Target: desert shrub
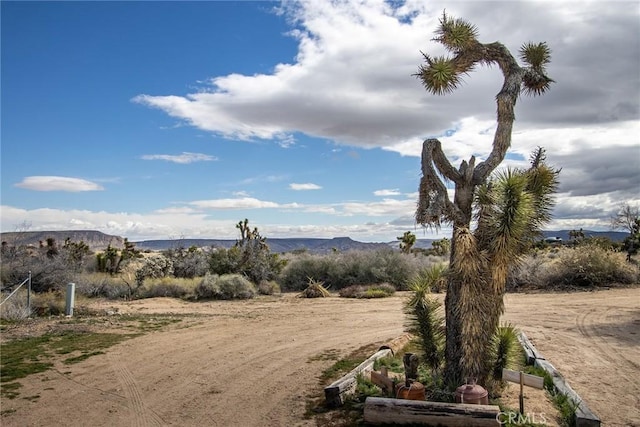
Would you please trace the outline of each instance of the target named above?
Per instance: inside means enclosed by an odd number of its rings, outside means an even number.
[[[529,285],[542,288],[553,287],[588,287],[609,286],[615,284],[631,284],[638,283],[639,272],[637,267],[626,262],[625,254],[604,248],[597,244],[583,244],[576,248],[559,248],[556,253],[548,253],[531,255],[523,260],[523,266],[513,275],[515,276],[510,282],[516,285]],[[529,257],[537,257],[541,259],[533,259]]]
[[[215,298],[216,292],[215,283],[219,276],[215,274],[206,273],[200,282],[195,288],[194,293],[197,299],[211,299]]]
[[[334,253],[326,255],[313,255],[309,254],[289,255],[289,260],[280,277],[280,282],[283,290],[290,291],[300,291],[306,287],[308,277],[324,282],[327,287],[337,290],[350,286],[365,283],[375,284],[386,283],[393,285],[396,289],[405,290],[410,279],[420,271],[440,261],[439,258],[420,255],[403,254],[390,248],[385,248],[374,251],[350,251],[342,253]]]
[[[228,274],[239,274],[244,276],[254,283],[259,283],[263,281],[270,281],[275,279],[281,271],[284,266],[285,262],[279,255],[270,253],[268,246],[262,245],[260,241],[250,240],[242,246],[235,246],[229,249],[220,248],[212,251],[209,257],[209,272],[215,274],[221,275]]]
[[[365,299],[384,298],[390,296],[391,294],[382,289],[373,288],[369,288],[359,297]]]
[[[257,292],[255,285],[243,276],[236,274],[225,274],[220,276],[207,273],[195,290],[196,297],[200,299],[222,299],[226,300],[233,299],[246,299],[253,298]]]
[[[130,288],[121,278],[104,273],[85,273],[75,277],[76,288],[76,292],[81,295],[92,298],[100,297],[110,299],[116,299],[131,298],[131,292]]]
[[[340,289],[339,291],[339,295],[340,297],[349,298],[357,298],[365,292],[366,287],[362,285],[353,285]]]
[[[162,255],[157,255],[149,257],[143,259],[140,267],[135,270],[135,281],[138,287],[143,285],[145,279],[150,278],[159,278],[168,276],[173,273],[173,265],[170,259]]]
[[[300,297],[307,298],[312,298],[329,297],[330,293],[328,289],[324,286],[323,282],[317,281],[313,279],[308,279],[308,284],[306,288],[299,294]]]
[[[66,257],[59,253],[47,256],[47,252],[43,249],[26,249],[16,251],[15,257],[7,257],[3,255],[1,260],[2,266],[0,278],[1,278],[3,288],[11,288],[19,284],[28,277],[30,271],[31,273],[31,284],[33,292],[44,292],[60,290],[69,282],[73,282],[74,270],[69,265]]]
[[[254,297],[257,292],[255,285],[243,276],[236,274],[232,274],[230,275],[223,275],[218,278],[217,283],[219,291],[219,297],[222,299],[249,299]]]
[[[7,300],[5,300],[9,295],[9,293],[0,293],[0,301],[5,301],[0,307],[0,319],[10,321],[18,321],[30,317],[31,313],[27,305],[27,291],[22,289],[18,291]]]
[[[187,295],[187,291],[188,290],[176,283],[164,282],[159,283],[145,286],[141,294],[141,298],[169,297],[172,298],[182,298]]]
[[[61,292],[50,292],[32,294],[32,311],[39,316],[56,316],[65,313],[65,308],[66,302],[65,297]]]
[[[259,284],[257,289],[259,294],[264,295],[272,295],[277,294],[281,292],[280,287],[278,283],[274,281],[261,281]]]
[[[172,248],[162,252],[165,257],[170,260],[173,267],[173,275],[177,278],[188,278],[201,277],[205,275],[209,268],[208,259],[208,254],[204,251],[194,246],[187,249],[183,247]]]
[[[351,298],[381,298],[390,296],[394,294],[396,290],[395,287],[387,283],[381,283],[383,284],[369,285],[354,285],[344,288],[339,291],[339,295],[342,297]]]

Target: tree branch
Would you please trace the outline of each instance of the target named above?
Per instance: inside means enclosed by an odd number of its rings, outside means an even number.
[[[459,209],[449,200],[447,189],[438,174],[438,172],[446,178],[458,183],[463,177],[450,163],[442,151],[440,141],[436,139],[428,139],[423,142],[422,159],[422,170],[423,176],[420,182],[418,206],[416,212],[416,220],[420,225],[440,226],[441,218],[448,222],[453,222],[456,217],[460,215]]]

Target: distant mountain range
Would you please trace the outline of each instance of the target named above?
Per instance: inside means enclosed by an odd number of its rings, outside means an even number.
[[[106,248],[110,243],[112,247],[120,248],[124,247],[124,238],[119,236],[109,235],[98,231],[88,230],[70,230],[68,231],[33,231],[0,233],[1,241],[13,246],[24,245],[28,245],[39,246],[41,241],[44,246],[48,238],[54,238],[59,246],[62,246],[67,238],[74,242],[78,242],[82,241],[89,246],[91,250],[101,250]]]
[[[124,237],[109,235],[98,231],[84,230],[70,230],[64,231],[12,232],[0,233],[1,241],[11,245],[32,245],[37,246],[41,243],[46,244],[47,238],[54,238],[58,244],[62,245],[67,238],[77,242],[83,241],[93,250],[103,250],[109,245],[121,249],[124,245]],[[272,252],[280,253],[305,250],[311,253],[323,254],[336,250],[342,252],[353,250],[373,250],[386,247],[399,248],[399,241],[375,243],[356,241],[348,237],[337,237],[332,239],[316,238],[268,238],[267,242]],[[143,250],[159,251],[179,247],[209,247],[230,248],[237,240],[223,239],[174,239],[172,240],[147,240],[134,242],[137,248]],[[622,241],[629,233],[611,231],[603,232],[584,230],[585,237],[605,237],[615,241]],[[570,230],[544,231],[544,238],[555,237],[568,242]],[[431,247],[431,243],[438,239],[418,239],[413,247],[426,249]]]

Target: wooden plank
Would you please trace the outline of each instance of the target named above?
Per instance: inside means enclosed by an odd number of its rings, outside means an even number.
[[[386,375],[379,373],[375,371],[371,371],[371,381],[389,395],[394,395],[394,381]]]
[[[500,407],[493,405],[457,404],[438,402],[420,401],[374,397],[368,397],[365,402],[364,411],[364,420],[366,424],[375,425],[387,424],[406,425],[431,425],[457,427],[472,427],[499,426]]]
[[[536,360],[535,365],[543,369],[551,375],[554,386],[558,392],[564,394],[572,400],[577,406],[575,415],[576,427],[600,427],[601,423],[600,419],[590,410],[586,404],[574,390],[566,382],[564,378],[556,369],[552,364],[545,360]]]
[[[533,364],[535,360],[540,359],[545,360],[544,356],[540,353],[538,351],[525,334],[524,332],[520,332],[519,336],[519,340],[523,343],[523,347],[527,353],[528,363]],[[531,356],[531,360],[529,363],[529,353]]]
[[[366,374],[372,371],[375,361],[380,358],[387,356],[392,353],[390,349],[384,349],[378,351],[347,374],[328,386],[324,388],[326,406],[333,407],[341,406],[344,402],[346,397],[355,391],[357,383],[357,375],[362,374]]]
[[[544,389],[544,379],[541,377],[528,374],[523,374],[523,385],[531,387],[538,389]],[[503,380],[515,383],[520,383],[520,372],[506,369],[503,369],[502,374],[502,378]]]
[[[536,358],[533,352],[529,346],[533,346],[528,339],[524,333],[524,332],[520,331],[518,335],[518,339],[525,353],[527,361],[526,360],[527,365],[533,365],[535,361]]]

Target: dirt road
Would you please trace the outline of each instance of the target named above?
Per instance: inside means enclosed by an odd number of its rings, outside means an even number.
[[[240,302],[189,303],[170,299],[143,300],[126,303],[102,302],[102,308],[116,308],[121,313],[171,313],[188,316],[180,322],[111,347],[106,354],[94,356],[83,362],[21,379],[20,398],[2,401],[3,426],[214,426],[313,426],[316,421],[304,418],[308,396],[318,394],[318,376],[334,362],[324,355],[343,356],[364,345],[386,342],[402,333],[404,320],[402,309],[404,295],[390,298],[375,300],[354,300],[335,297],[310,300],[287,295]],[[507,296],[505,318],[525,331],[541,353],[564,374],[569,382],[607,426],[640,426],[640,318],[640,288],[569,294],[511,294]]]

